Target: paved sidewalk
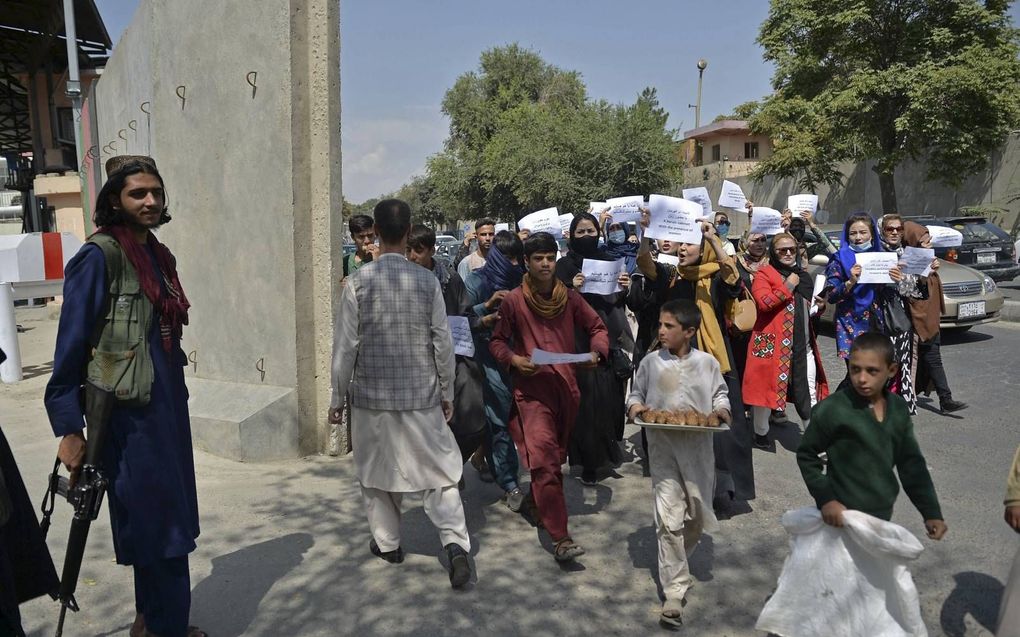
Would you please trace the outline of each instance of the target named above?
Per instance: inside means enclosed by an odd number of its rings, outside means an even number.
[[[242,464],[195,452],[203,535],[191,560],[194,622],[216,637],[298,635],[638,635],[657,630],[656,551],[649,482],[634,454],[639,432],[628,426],[625,462],[613,478],[590,490],[571,478],[566,487],[572,534],[589,552],[574,569],[561,569],[552,559],[549,542],[523,519],[498,502],[498,488],[480,482],[469,467],[464,498],[479,581],[464,592],[450,590],[438,538],[417,502],[408,502],[403,525],[406,562],[396,567],[368,555],[369,536],[350,458],[315,457],[271,464]],[[929,543],[913,570],[930,634],[977,635],[992,624],[1016,539],[1000,520],[1004,476],[1017,441],[1015,423],[1017,376],[989,369],[974,380],[992,394],[967,413],[968,420],[944,418],[925,411],[915,420],[941,495],[951,533],[943,543]],[[796,425],[779,430],[777,453],[754,452],[760,498],[742,507],[701,545],[691,561],[697,582],[686,609],[686,634],[714,637],[753,635],[755,618],[774,586],[788,548],[778,517],[787,509],[810,504],[791,452],[800,436]],[[48,310],[19,311],[19,320],[31,329],[20,337],[29,378],[15,386],[0,386],[0,426],[10,440],[34,500],[40,499],[56,447],[41,405],[56,326]],[[83,610],[68,617],[66,635],[125,635],[134,613],[130,570],[113,564],[108,520],[104,511],[91,536],[77,596]],[[944,347],[949,369],[963,370],[965,357],[1004,351],[1020,342],[1020,330],[978,327],[971,334],[972,342]],[[45,598],[22,607],[29,635],[52,635],[59,607]],[[62,563],[70,509],[60,506],[50,537],[55,562]],[[905,497],[900,499],[895,519],[920,537],[923,524]],[[833,339],[825,337],[821,346],[834,386],[842,377],[842,364],[834,359]]]

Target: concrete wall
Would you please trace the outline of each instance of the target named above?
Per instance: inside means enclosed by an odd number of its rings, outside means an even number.
[[[1012,134],[999,150],[992,154],[988,170],[968,178],[957,189],[925,180],[925,166],[923,162],[907,162],[897,169],[895,176],[899,212],[906,215],[933,215],[942,217],[958,215],[963,207],[981,207],[998,210],[990,215],[993,221],[1016,237],[1020,228],[1020,134]],[[843,187],[835,189],[824,186],[817,188],[820,209],[829,210],[830,222],[840,223],[849,213],[862,210],[877,214],[883,213],[878,177],[872,169],[873,161],[857,164],[847,163],[840,166],[844,179]],[[768,178],[758,185],[745,175],[744,164],[737,164],[741,171],[729,171],[729,162],[721,162],[687,170],[688,186],[706,185],[713,200],[717,199],[724,178],[741,185],[746,195],[757,204],[781,209],[785,207],[787,196],[802,192],[795,180]],[[742,230],[744,225],[740,220],[741,215],[733,215],[734,231]],[[703,179],[707,170],[708,179]]]
[[[337,294],[334,257],[340,253],[339,6],[335,0],[218,0],[143,0],[95,89],[99,145],[116,142],[116,154],[151,154],[165,179],[172,220],[158,235],[177,255],[181,277],[192,306],[183,346],[193,362],[187,369],[196,444],[230,457],[258,460],[322,451],[328,432],[325,421],[328,406],[333,307]]]

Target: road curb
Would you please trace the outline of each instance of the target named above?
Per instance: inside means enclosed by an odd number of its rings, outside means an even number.
[[[1006,300],[1000,313],[1000,320],[1020,323],[1020,302]]]

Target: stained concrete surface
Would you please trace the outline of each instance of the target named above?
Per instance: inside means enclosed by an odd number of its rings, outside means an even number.
[[[466,591],[451,591],[441,561],[439,539],[416,501],[407,502],[402,529],[407,561],[396,567],[368,555],[369,538],[351,458],[316,457],[265,464],[242,464],[199,452],[195,453],[202,527],[198,550],[192,555],[193,621],[217,637],[285,635],[631,635],[657,631],[656,548],[651,515],[650,481],[642,476],[637,429],[627,427],[624,465],[596,488],[583,488],[575,478],[565,483],[572,533],[589,551],[572,570],[555,565],[545,536],[498,502],[498,488],[480,482],[469,467],[463,494],[479,580]],[[1006,472],[1019,439],[1015,416],[1020,384],[1010,352],[1020,351],[1020,328],[1003,324],[947,337],[944,356],[957,397],[973,405],[957,417],[940,417],[926,402],[914,422],[935,480],[951,532],[941,544],[923,540],[926,549],[912,569],[931,635],[987,635],[994,625],[999,597],[1018,539],[1003,523],[1001,506]],[[759,499],[736,505],[720,531],[705,539],[691,561],[697,582],[686,609],[686,634],[714,637],[754,635],[754,620],[774,586],[788,549],[778,518],[787,509],[810,504],[792,453],[800,434],[796,426],[777,429],[776,452],[755,451]],[[30,330],[21,336],[28,379],[17,385],[0,387],[0,425],[12,445],[33,498],[40,498],[56,446],[40,401],[51,363],[55,324],[47,310],[19,311],[19,320]],[[77,636],[126,635],[134,612],[130,569],[115,565],[105,511],[91,534],[78,596],[83,611],[69,616],[65,634]],[[22,606],[29,635],[51,635],[58,606],[45,598]],[[62,506],[51,531],[51,552],[61,564],[70,510]],[[922,522],[905,497],[900,498],[894,519],[922,537]],[[830,334],[819,344],[833,385],[843,377]]]

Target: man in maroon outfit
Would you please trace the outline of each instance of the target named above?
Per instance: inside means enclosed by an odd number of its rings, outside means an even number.
[[[532,477],[531,490],[541,521],[555,543],[554,558],[562,563],[583,555],[584,550],[573,542],[568,532],[561,465],[566,461],[567,446],[578,408],[580,395],[573,366],[568,364],[536,365],[531,361],[531,353],[536,349],[560,353],[575,353],[575,328],[589,333],[592,350],[590,361],[578,365],[593,366],[608,355],[608,331],[598,316],[577,292],[568,289],[555,276],[557,244],[549,233],[535,233],[523,243],[528,271],[521,286],[505,296],[499,312],[500,318],[490,340],[490,351],[499,363],[511,369],[513,384],[513,406],[509,425],[511,434]]]

